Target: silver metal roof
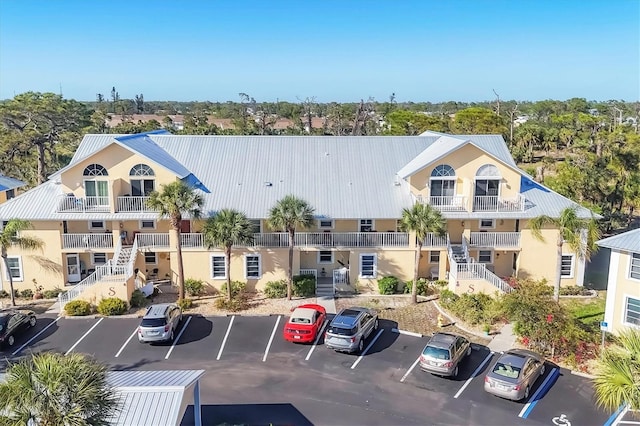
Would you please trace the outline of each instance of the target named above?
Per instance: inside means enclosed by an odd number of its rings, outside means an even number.
[[[107,373],[107,380],[113,386],[118,398],[118,410],[109,421],[113,426],[141,426],[145,425],[162,426],[174,426],[180,424],[185,391],[204,375],[204,370],[177,370],[165,371],[112,371]]]
[[[440,138],[441,134],[411,137],[251,136],[214,136],[149,134],[147,144],[156,146],[198,178],[210,192],[203,194],[205,200],[204,217],[223,208],[232,208],[242,211],[251,218],[266,218],[271,207],[284,196],[292,194],[304,199],[314,207],[316,216],[337,219],[366,219],[401,218],[402,209],[412,206],[413,201],[406,182],[398,177],[397,172],[410,164]],[[154,219],[158,217],[156,213],[55,213],[57,198],[63,192],[53,179],[0,205],[0,220],[17,217],[29,220],[113,220]],[[562,206],[578,205],[548,189],[539,185],[523,192],[535,208],[519,213],[497,213],[490,216],[500,218],[534,217],[540,214],[554,215],[562,210]],[[468,140],[508,164],[514,164],[502,136],[455,136],[452,141]],[[69,167],[84,158],[80,153],[90,156],[114,141],[114,135],[85,135]],[[445,217],[490,217],[485,213],[446,213]],[[141,139],[129,138],[142,145],[135,148],[136,152],[146,152]]]
[[[629,231],[613,236],[597,241],[597,245],[616,250],[636,253],[640,253],[640,228]]]

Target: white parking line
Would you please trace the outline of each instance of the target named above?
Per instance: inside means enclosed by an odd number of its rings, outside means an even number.
[[[138,332],[138,327],[136,327],[136,328],[129,338],[126,341],[115,355],[116,358],[119,357],[119,356],[127,345]]]
[[[420,359],[420,357],[418,357],[414,362],[412,365],[402,377],[400,380],[400,382],[404,382],[409,375],[410,375],[413,370],[417,365]]]
[[[527,418],[529,413],[537,403],[539,395],[543,392],[546,392],[547,385],[550,381],[554,379],[554,376],[558,368],[553,368],[543,382],[536,391],[533,395],[523,407],[520,413],[519,412],[519,417],[523,418]]]
[[[14,356],[24,349],[27,346],[34,340],[47,330],[49,328],[52,326],[57,323],[57,321],[61,319],[63,317],[57,317],[53,322],[48,325],[34,336],[16,350],[12,353],[12,356]]]
[[[486,363],[490,360],[494,353],[495,352],[490,352],[483,361],[476,369],[472,374],[465,382],[462,386],[454,396],[454,398],[458,398],[460,394],[464,391],[469,384],[479,373],[484,367]]]
[[[87,336],[87,335],[101,323],[104,319],[105,318],[100,318],[81,338],[64,354],[67,355]]]
[[[282,316],[278,315],[277,319],[272,332],[267,346],[263,357],[263,362],[266,362],[267,357],[268,353],[269,350],[275,335],[278,325]]]
[[[355,369],[355,368],[374,344],[380,336],[383,333],[384,329],[380,329],[378,333],[374,338],[369,344],[364,351],[356,360],[351,367],[351,369]]]
[[[225,335],[223,340],[218,354],[216,360],[220,360],[223,350],[225,345],[232,326],[235,316],[232,316],[230,321]]]
[[[325,320],[317,336],[316,337],[315,341],[309,351],[305,359],[305,362],[309,360],[311,355],[315,349],[325,329],[328,324],[328,320]]]
[[[190,315],[187,319],[187,320],[176,337],[172,343],[172,344],[165,357],[165,359],[168,359],[180,338],[187,327],[192,318]]]

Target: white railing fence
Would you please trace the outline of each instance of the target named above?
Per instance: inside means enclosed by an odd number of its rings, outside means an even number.
[[[333,272],[333,282],[334,286],[338,284],[344,284],[348,285],[349,283],[349,276],[348,269],[344,268],[340,268],[342,269],[334,269]]]
[[[185,233],[181,235],[181,244],[183,248],[204,248],[204,239],[202,233]]]
[[[317,269],[300,269],[299,274],[300,275],[313,275],[317,280]]]
[[[72,194],[65,194],[60,196],[57,208],[58,212],[70,211],[71,212],[84,212],[88,211],[93,212],[110,212],[109,196],[97,196],[77,197]]]
[[[477,263],[473,263],[461,264],[457,264],[457,269],[456,271],[457,279],[481,279],[490,283],[503,292],[510,293],[513,289],[510,285],[487,269],[485,264],[481,263]]]
[[[467,262],[467,264],[470,260],[470,256],[469,249],[466,237],[463,234],[462,239],[462,243],[463,253]]]
[[[122,212],[136,212],[155,211],[147,206],[146,203],[149,198],[148,196],[118,196],[117,199],[117,211]]]
[[[513,247],[515,248],[520,247],[521,232],[471,232],[470,239],[470,245],[474,247]]]
[[[524,211],[525,199],[520,193],[513,198],[509,199],[504,199],[497,196],[473,196],[473,211],[485,211],[508,212]]]
[[[137,246],[140,248],[169,248],[169,233],[137,233],[136,236],[135,241],[137,241]]]
[[[67,291],[58,295],[58,297],[61,311],[67,303],[77,297],[88,288],[99,282],[121,282],[126,279],[122,276],[128,274],[128,266],[114,266],[113,261],[110,259],[106,264],[97,266],[95,271],[90,275]]]
[[[428,233],[425,237],[423,244],[423,247],[447,247],[448,235],[440,236],[434,233]]]
[[[109,232],[110,233],[72,233],[62,234],[62,249],[81,249],[104,248],[114,248],[113,234]]]

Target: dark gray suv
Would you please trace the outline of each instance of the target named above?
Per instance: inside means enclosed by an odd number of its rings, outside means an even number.
[[[331,322],[325,335],[325,346],[329,348],[337,351],[353,353],[354,352],[362,353],[364,349],[364,341],[374,331],[378,329],[378,315],[374,310],[363,307],[350,307],[342,310],[337,314]]]

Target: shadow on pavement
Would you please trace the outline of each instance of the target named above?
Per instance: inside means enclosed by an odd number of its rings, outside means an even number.
[[[291,403],[283,403],[279,404],[248,404],[214,405],[202,405],[202,425],[259,425],[272,426],[283,425],[310,426],[314,424],[309,420],[297,409]],[[186,426],[194,425],[194,405],[189,405],[186,410],[180,426]]]

